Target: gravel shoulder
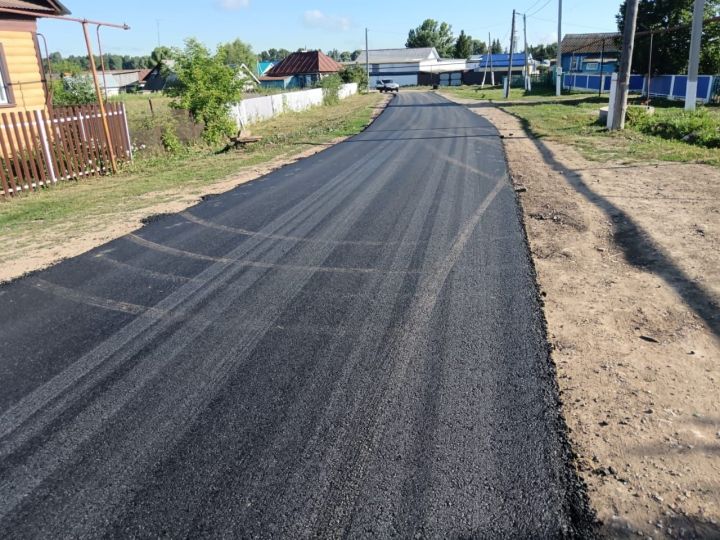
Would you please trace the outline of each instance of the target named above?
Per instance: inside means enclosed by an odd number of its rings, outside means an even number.
[[[454,98],[494,123],[503,135],[511,173],[518,188],[527,231],[541,290],[566,421],[576,456],[576,466],[589,487],[589,496],[608,537],[696,538],[720,537],[720,342],[720,169],[693,164],[588,161],[572,148],[545,138],[537,140],[524,131],[519,118],[489,104]]]

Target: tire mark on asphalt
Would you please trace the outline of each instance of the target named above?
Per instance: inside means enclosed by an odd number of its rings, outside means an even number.
[[[150,278],[178,283],[186,283],[190,282],[205,283],[205,281],[195,278],[160,272],[141,267],[135,266],[130,264],[113,258],[104,253],[95,254],[95,259],[101,262],[119,269],[129,271]]]
[[[383,241],[343,240],[336,240],[320,238],[311,238],[286,235],[266,234],[260,232],[219,224],[205,220],[194,215],[188,211],[184,211],[179,214],[185,219],[198,225],[238,235],[268,239],[287,241],[315,243],[335,245],[378,246],[382,246],[388,243]]]
[[[458,262],[473,232],[477,227],[485,212],[502,190],[508,187],[508,177],[502,177],[493,188],[459,232],[446,256],[440,263],[435,265],[435,271],[427,273],[427,279],[420,282],[414,301],[409,314],[401,329],[396,335],[396,341],[389,348],[394,359],[388,378],[389,390],[381,396],[384,405],[376,407],[378,411],[360,446],[355,467],[349,474],[341,490],[356,494],[353,505],[357,505],[361,496],[361,485],[366,475],[367,465],[384,436],[388,417],[394,410],[394,406],[402,390],[402,382],[410,365],[419,356],[418,351],[419,347],[430,334],[429,325],[438,296],[452,269]],[[347,534],[347,521],[354,511],[337,506],[329,523],[335,523],[337,528],[333,532],[327,531],[331,536]]]
[[[65,390],[78,383],[110,358],[120,354],[110,366],[106,364],[103,373],[127,359],[168,328],[170,321],[163,325],[152,325],[148,319],[136,319],[39,388],[34,391],[0,416],[0,440],[23,424],[39,410],[56,401]],[[216,291],[244,272],[244,268],[231,273],[232,264],[226,263],[217,263],[203,270],[196,280],[190,282],[158,303],[155,307],[169,311],[187,306],[185,310],[192,313],[192,306],[199,305]],[[275,232],[294,227],[293,221],[306,214],[314,217],[320,222],[342,196],[344,186],[353,174],[341,174],[328,181],[324,186],[307,196],[299,203],[273,220],[264,229]],[[267,254],[265,243],[260,239],[252,239],[233,251],[231,255],[247,255],[262,249]],[[211,313],[204,319],[210,321],[221,314],[232,303],[225,298],[214,303],[214,309],[207,308],[202,311]],[[205,324],[196,327],[193,320],[182,334],[188,342],[205,330]],[[379,151],[376,157],[376,166],[371,172],[383,166],[394,155],[390,148]],[[102,375],[96,372],[95,378],[83,382],[77,392],[86,392]],[[246,289],[264,276],[264,271],[245,285]],[[54,408],[59,409],[66,400],[54,404]],[[354,174],[359,167],[350,167]]]
[[[136,368],[98,397],[26,458],[25,465],[14,468],[0,483],[0,495],[7,503],[0,511],[0,518],[16,507],[58,464],[69,460],[79,445],[84,444],[114,417],[142,390],[151,383],[159,384],[160,372],[206,327],[205,320],[212,321],[213,317],[206,317],[202,311],[184,323],[181,331],[159,345],[151,358],[142,359],[143,368]],[[139,428],[147,432],[141,454],[146,456],[163,449],[183,434],[188,425],[214,396],[232,368],[237,368],[237,358],[246,358],[269,326],[243,335],[227,349],[221,347],[205,358],[200,366],[195,361],[185,364],[186,377],[180,377],[182,372],[175,367],[173,376],[187,382],[185,386],[192,387],[177,395],[152,394],[147,397],[159,400],[152,414],[146,413]],[[394,153],[388,146],[378,153],[377,160],[354,180],[363,184],[363,191],[354,207],[339,215],[335,223],[328,223],[326,230],[345,234],[373,198],[390,179],[392,171],[380,177],[374,174]],[[77,495],[93,504],[108,497],[120,499],[128,496],[127,486],[123,482],[129,473],[128,462],[140,466],[139,451],[131,440],[126,442],[126,448],[115,447],[110,460],[101,465],[114,471],[99,476],[121,484],[116,490],[86,491]],[[320,266],[307,265],[299,268],[278,283],[271,282],[267,287],[274,287],[262,314],[255,314],[261,320],[274,320]],[[310,196],[315,202],[302,204],[315,219],[306,223],[311,228],[326,215],[312,211],[314,206],[328,213],[344,198],[344,193],[355,186],[344,174],[340,189],[334,196],[334,204],[319,200],[317,194]],[[205,309],[218,315],[234,304],[249,287],[268,273],[263,272],[229,294],[227,289]],[[0,456],[17,451],[34,432],[51,422],[64,408],[59,403],[53,407],[56,412],[47,411],[44,422],[36,421],[28,433],[14,436],[14,441],[0,450]],[[212,288],[204,287],[204,299],[237,274],[242,281],[248,274],[226,272],[233,264],[233,258],[210,267],[217,277]],[[112,348],[110,354],[121,353],[114,366],[132,359],[140,351],[139,344],[130,348]],[[320,249],[316,246],[306,246],[306,259],[321,262],[330,254],[331,246]],[[100,379],[84,380],[82,386],[74,389],[75,394],[97,385]],[[8,427],[17,426],[18,416],[5,414],[0,420]],[[75,533],[79,534],[90,522],[77,522]],[[276,255],[281,258],[286,252],[278,246]],[[104,361],[103,357],[92,361],[95,366]],[[75,432],[74,438],[65,437],[66,432]],[[256,243],[258,249],[264,246],[259,238]],[[73,398],[66,394],[63,400],[71,402]],[[235,251],[248,251],[244,245]],[[269,270],[254,267],[250,270]],[[157,419],[164,419],[159,426]],[[65,385],[57,390],[64,391]],[[39,394],[44,401],[48,398]]]
[[[146,316],[154,318],[160,318],[168,314],[166,311],[146,306],[99,297],[49,282],[45,280],[36,278],[31,283],[35,288],[63,299],[82,304],[107,310],[114,311],[141,316]]]
[[[224,263],[241,266],[269,269],[304,271],[338,273],[359,273],[364,274],[379,273],[383,274],[396,273],[396,271],[390,269],[374,268],[342,267],[309,266],[301,265],[273,263],[258,261],[252,261],[223,257],[216,257],[187,251],[156,243],[145,239],[131,232],[126,238],[131,241],[143,247],[164,253],[177,256],[200,260]],[[407,270],[401,273],[422,273],[419,271]]]

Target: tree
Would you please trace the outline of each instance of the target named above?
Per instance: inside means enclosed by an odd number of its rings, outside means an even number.
[[[693,0],[640,0],[638,11],[638,30],[642,31],[667,28],[682,25],[687,25],[679,30],[653,35],[653,73],[676,74],[687,72],[693,7]],[[700,61],[700,72],[713,74],[720,71],[720,26],[716,24],[706,24],[703,31]],[[648,67],[650,38],[646,36],[641,36],[636,39],[632,64],[635,72],[645,73]],[[720,9],[720,0],[706,0],[705,11],[705,18],[714,17]],[[624,32],[625,1],[616,16],[619,32]]]
[[[466,59],[470,57],[473,53],[473,41],[471,37],[465,34],[464,30],[462,30],[455,44],[454,57],[460,59]]]
[[[344,83],[357,83],[359,91],[364,92],[368,89],[368,78],[367,73],[364,67],[357,64],[345,66],[339,73],[341,78]]]
[[[343,62],[350,62],[352,59],[352,53],[348,51],[343,51],[340,55],[340,61]]]
[[[536,60],[543,61],[548,60],[555,59],[557,52],[557,43],[551,44],[542,44],[535,46],[530,45],[528,48],[529,54]]]
[[[479,55],[487,53],[487,44],[480,40],[472,39],[472,55]]]
[[[449,57],[454,51],[454,38],[451,26],[444,22],[440,23],[432,19],[426,19],[417,29],[410,29],[406,43],[406,48],[431,47],[435,47],[441,57]]]
[[[174,53],[176,61],[174,68],[178,80],[166,91],[173,99],[172,106],[189,111],[195,120],[204,123],[203,139],[210,144],[218,143],[224,137],[233,135],[237,128],[230,116],[230,106],[241,99],[244,83],[233,68],[227,64],[228,52],[223,46],[219,47],[217,53],[213,55],[207,48],[195,39],[187,39],[183,50],[179,50]]]
[[[157,46],[152,52],[150,56],[151,61],[154,67],[160,65],[171,57],[172,51],[169,47],[161,46]]]
[[[499,39],[496,38],[496,39],[492,41],[490,50],[491,54],[499,54],[503,52],[503,47]]]
[[[243,63],[252,71],[256,71],[257,58],[253,51],[251,46],[238,39],[234,41],[222,44],[218,46],[217,57],[226,65],[236,69],[240,68]]]
[[[97,102],[97,98],[94,85],[91,78],[87,76],[76,75],[71,77],[66,77],[61,80],[57,80],[53,82],[53,91],[52,100],[54,106],[75,106],[88,104]]]
[[[340,52],[336,49],[332,49],[327,52],[327,56],[331,58],[336,61],[340,61]]]
[[[361,50],[356,50],[352,52],[351,57],[351,61],[356,61],[358,57],[362,54],[363,51]]]

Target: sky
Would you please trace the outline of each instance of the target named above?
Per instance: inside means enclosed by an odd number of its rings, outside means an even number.
[[[213,48],[219,43],[239,38],[250,44],[256,52],[272,48],[285,48],[293,51],[300,48],[348,51],[364,48],[365,27],[369,29],[370,49],[404,47],[409,29],[416,27],[426,18],[449,22],[456,36],[463,30],[475,38],[487,41],[488,33],[508,45],[513,8],[527,15],[527,36],[530,44],[555,42],[557,33],[557,0],[203,0],[124,0],[120,1],[62,0],[75,17],[114,23],[126,23],[132,28],[128,31],[106,28],[101,31],[104,52],[136,56],[149,54],[156,45],[181,46],[185,38],[194,37]],[[615,17],[621,0],[563,0],[563,34],[616,31]],[[59,51],[64,55],[86,53],[80,24],[44,19],[39,22],[39,31],[46,36],[50,52]],[[522,44],[522,20],[518,19],[518,40]]]

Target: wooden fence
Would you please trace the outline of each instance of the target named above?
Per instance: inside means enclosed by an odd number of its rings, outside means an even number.
[[[25,191],[32,191],[55,184],[59,181],[106,174],[111,172],[110,154],[107,140],[104,133],[99,105],[84,105],[75,107],[57,107],[48,112],[43,110],[0,113],[0,180],[4,196],[10,196]],[[110,130],[112,147],[118,161],[132,160],[132,152],[125,108],[123,103],[107,103],[106,109]]]

